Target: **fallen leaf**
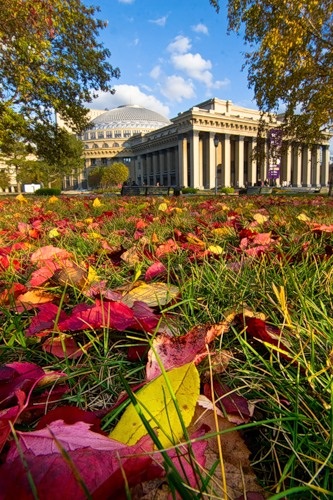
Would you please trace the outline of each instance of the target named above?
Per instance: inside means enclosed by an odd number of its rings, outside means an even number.
[[[181,366],[192,361],[199,363],[203,358],[207,356],[207,344],[210,344],[213,340],[229,330],[230,324],[234,315],[231,318],[218,324],[212,325],[200,325],[193,328],[185,335],[174,337],[162,334],[157,336],[153,339],[152,346],[148,354],[148,362],[146,368],[146,379],[150,381],[161,374],[160,362],[166,370]]]
[[[179,294],[179,288],[174,285],[161,282],[147,283],[142,282],[137,286],[127,292],[122,298],[122,302],[132,307],[135,301],[139,301],[144,302],[151,307],[162,306],[168,304],[172,300],[176,298]]]
[[[156,431],[159,439],[163,447],[167,447],[179,441],[183,435],[183,428],[181,423],[168,387],[170,385],[175,396],[181,413],[184,424],[187,427],[191,422],[199,395],[200,380],[198,371],[193,363],[189,363],[180,367],[167,372],[168,385],[163,374],[158,377],[136,393],[135,397],[138,405],[143,414],[150,424]],[[129,445],[137,443],[140,438],[148,433],[133,404],[130,404],[126,409],[120,420],[114,429],[110,434],[110,438],[118,440]]]
[[[210,428],[210,434],[217,432],[224,432],[221,434],[216,434],[216,436],[207,438],[207,447],[205,452],[206,460],[206,464],[205,468],[208,472],[213,467],[214,473],[207,485],[207,489],[206,494],[209,499],[211,494],[213,498],[227,498],[231,500],[235,500],[243,495],[246,498],[252,498],[246,494],[255,492],[262,496],[257,496],[257,500],[264,500],[265,496],[262,488],[259,484],[250,464],[250,453],[235,425],[229,422],[227,419],[214,414],[214,411],[204,409],[197,406],[192,423],[188,429],[191,436],[203,423]],[[227,492],[223,490],[224,478],[225,478]],[[220,456],[218,442],[220,441],[222,456]],[[223,461],[223,474],[221,468],[221,464],[220,457]]]

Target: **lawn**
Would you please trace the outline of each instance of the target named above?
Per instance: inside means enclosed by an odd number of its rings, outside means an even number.
[[[0,199],[0,499],[121,498],[145,499],[160,498],[300,499],[333,498],[333,383],[333,198],[320,196],[166,197],[40,197],[20,196]]]

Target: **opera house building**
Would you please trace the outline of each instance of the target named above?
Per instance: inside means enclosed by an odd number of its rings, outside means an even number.
[[[296,141],[286,143],[278,133],[278,117],[267,119],[267,137],[258,140],[260,112],[255,110],[234,105],[231,101],[212,98],[179,114],[170,120],[155,112],[136,105],[126,105],[107,111],[90,110],[93,117],[88,128],[82,136],[84,143],[85,168],[80,179],[67,178],[65,188],[73,187],[73,182],[79,187],[88,187],[87,182],[89,170],[96,166],[105,166],[115,162],[122,162],[129,167],[131,179],[142,185],[157,185],[180,186],[211,189],[216,186],[239,187],[255,185],[258,181],[268,180],[270,184],[279,185],[316,187],[328,185],[329,176],[329,135],[326,141],[311,148]]]

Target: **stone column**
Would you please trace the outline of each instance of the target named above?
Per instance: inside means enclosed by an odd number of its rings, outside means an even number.
[[[321,171],[321,175],[320,184],[323,186],[327,186],[329,179],[329,146],[322,146],[322,158]]]
[[[200,165],[199,158],[199,131],[193,131],[190,138],[190,183],[191,187],[198,188],[200,187],[200,183],[199,166]]]
[[[302,182],[305,187],[311,187],[311,153],[308,147],[304,147],[303,149],[302,162]]]
[[[184,136],[180,136],[178,140],[178,145],[179,167],[179,182],[180,186],[188,187],[188,169],[187,146],[187,138]]]
[[[313,151],[313,156],[314,170],[313,181],[316,187],[320,187],[320,147],[319,145],[315,145]]]
[[[298,144],[295,144],[293,151],[293,178],[292,183],[298,187],[302,186],[301,178],[302,170],[302,146]]]
[[[239,136],[238,140],[236,143],[235,159],[236,179],[236,186],[240,187],[244,187],[244,138],[243,136]]]
[[[168,179],[168,184],[170,187],[171,183],[171,178],[172,160],[171,148],[168,148],[166,154],[167,173]]]
[[[147,156],[147,185],[151,185],[151,181],[152,167],[152,153],[148,153]]]
[[[228,187],[230,187],[231,172],[231,168],[230,139],[230,134],[225,134],[224,137],[222,147],[222,163],[221,167],[222,171],[222,175],[223,183],[222,181],[223,186]],[[219,160],[217,163],[219,164]]]
[[[288,144],[286,154],[286,178],[287,186],[292,182],[291,178],[292,166],[292,149],[290,144]]]
[[[249,156],[248,161],[248,181],[250,185],[255,185],[255,184],[257,180],[257,162],[255,156],[255,150],[257,143],[256,138],[252,137],[250,142],[249,140],[249,144],[248,151]]]
[[[211,132],[209,132],[209,188],[211,189],[215,187],[216,180],[217,174],[217,149],[214,144],[215,133]]]

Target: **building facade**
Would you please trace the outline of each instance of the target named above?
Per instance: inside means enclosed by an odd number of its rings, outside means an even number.
[[[121,161],[128,165],[132,179],[139,184],[154,185],[175,185],[211,189],[217,186],[229,186],[240,187],[253,185],[260,181],[268,180],[270,184],[279,185],[308,186],[326,186],[329,179],[329,137],[322,143],[310,148],[295,141],[287,144],[282,141],[278,150],[278,156],[271,154],[270,134],[258,144],[258,136],[260,115],[258,111],[234,105],[232,102],[214,98],[206,101],[181,113],[170,121],[158,114],[137,106],[124,106],[102,114],[93,120],[90,127],[81,139],[85,142],[86,180],[90,167],[107,165],[115,161]],[[267,119],[267,130],[276,130],[280,124],[275,116]]]

